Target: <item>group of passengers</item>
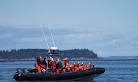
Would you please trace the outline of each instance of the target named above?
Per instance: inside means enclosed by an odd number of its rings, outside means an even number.
[[[38,59],[37,57],[37,61],[38,67],[33,68],[33,69],[37,69],[38,73],[40,74],[45,73],[43,72],[47,70],[48,67],[48,70],[51,70],[47,72],[49,73],[53,73],[54,74],[59,73],[74,72],[80,71],[83,70],[89,69],[93,66],[89,63],[89,65],[85,65],[84,67],[83,62],[81,64],[78,62],[75,66],[75,62],[73,65],[70,65],[69,60],[68,58],[65,58],[64,63],[65,67],[63,67],[60,59],[58,57],[56,61],[55,62],[54,58],[50,57],[47,61],[46,63],[46,59],[44,59],[46,58],[42,59],[41,55]]]

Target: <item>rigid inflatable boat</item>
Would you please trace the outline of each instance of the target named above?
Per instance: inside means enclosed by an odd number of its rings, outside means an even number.
[[[65,67],[63,67],[61,62],[60,59],[56,61],[53,60],[55,59],[51,57],[54,56],[61,56],[59,55],[60,53],[55,52],[57,49],[57,47],[53,46],[55,47],[51,47],[51,50],[48,46],[48,50],[49,49],[47,54],[42,54],[46,56],[46,59],[45,57],[43,61],[41,55],[40,58],[37,58],[37,63],[38,67],[37,68],[35,63],[35,69],[28,69],[18,68],[17,67],[16,72],[14,76],[14,79],[18,81],[29,80],[51,80],[49,81],[54,80],[83,80],[87,79],[85,80],[91,80],[89,79],[93,80],[93,78],[104,73],[105,71],[105,69],[103,68],[95,68],[93,64],[93,67],[91,66],[86,65],[86,67],[89,69],[83,69],[83,67],[86,68],[82,65],[78,64],[78,66],[74,64],[74,66],[71,66],[68,60],[69,59],[65,59],[64,63],[65,65]],[[71,67],[72,68],[74,69],[77,68],[77,69],[81,68],[83,70],[78,70],[72,71]],[[59,68],[60,70],[61,68],[60,72],[57,72]],[[41,27],[43,34],[44,34],[42,27]],[[57,67],[60,66],[60,68]],[[53,43],[54,45],[54,40]],[[47,44],[47,41],[46,42]],[[47,57],[48,56],[50,57]]]
[[[16,72],[14,78],[14,79],[18,81],[29,80],[87,80],[85,79],[90,80],[90,79],[93,80],[93,78],[102,74],[106,71],[105,70],[104,68],[92,68],[76,72],[69,72],[65,73],[53,74],[39,74],[35,72],[31,72],[31,71],[27,69],[23,69],[20,68],[16,69]]]

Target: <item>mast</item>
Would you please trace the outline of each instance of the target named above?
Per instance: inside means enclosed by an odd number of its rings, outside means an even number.
[[[55,46],[55,42],[53,36],[50,25],[48,24],[49,29],[51,36],[53,44],[54,48]]]
[[[50,53],[50,49],[48,44],[47,39],[45,35],[45,33],[43,29],[41,24],[40,23],[41,30],[43,34],[46,45],[48,49],[48,53]]]

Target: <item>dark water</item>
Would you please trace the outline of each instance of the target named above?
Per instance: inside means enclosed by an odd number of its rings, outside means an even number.
[[[95,65],[95,67],[104,67],[106,71],[105,72],[105,73],[100,76],[97,77],[93,80],[89,82],[138,82],[138,61],[82,61],[85,63],[83,64],[88,64],[90,62],[90,63]],[[0,82],[17,82],[13,79],[14,73],[16,68],[33,68],[35,61],[17,61],[15,62],[0,62]],[[73,64],[73,62],[76,62],[77,64],[77,61],[72,61],[69,63]],[[39,82],[41,81],[36,81]]]

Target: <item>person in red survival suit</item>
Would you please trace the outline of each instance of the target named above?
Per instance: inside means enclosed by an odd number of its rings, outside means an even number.
[[[51,58],[51,65],[53,69],[52,71],[54,75],[55,73],[56,75],[56,60],[55,62],[53,58]]]
[[[92,66],[89,62],[90,69]]]
[[[64,62],[65,68],[68,62],[68,58],[65,58]]]
[[[80,65],[79,60],[78,63],[76,66],[77,67],[81,66]]]
[[[67,62],[66,67],[67,65],[66,72],[70,72],[70,64],[71,63]]]

